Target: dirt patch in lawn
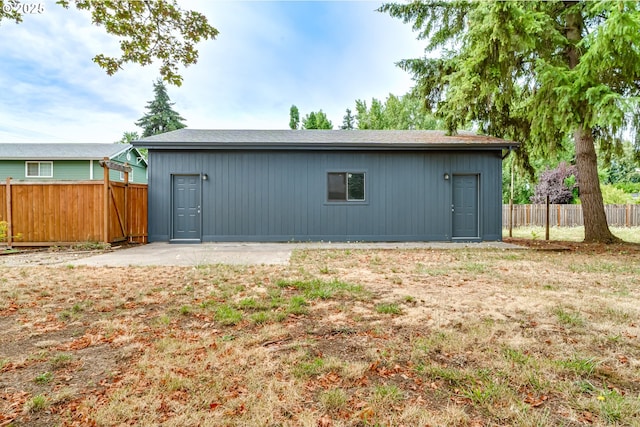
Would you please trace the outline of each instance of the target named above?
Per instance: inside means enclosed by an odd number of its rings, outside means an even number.
[[[640,423],[640,325],[639,252],[633,247],[599,250],[575,246],[567,250],[296,250],[289,266],[223,266],[101,268],[64,266],[0,267],[0,426],[91,425],[245,425],[285,426],[448,425],[471,426],[508,425],[635,425]]]
[[[11,249],[0,249],[0,268],[5,267],[40,266],[49,265],[69,265],[80,259],[104,253],[136,246],[136,244],[131,244],[123,243],[111,245],[100,243],[86,243],[75,246],[69,246],[61,247],[57,246],[42,248],[37,248],[23,247]]]
[[[548,240],[537,239],[513,238],[505,237],[502,241],[509,243],[537,250],[563,251],[563,250],[589,254],[610,253],[633,254],[640,255],[640,244],[636,243],[623,242],[614,244],[592,243],[588,243],[572,241]]]

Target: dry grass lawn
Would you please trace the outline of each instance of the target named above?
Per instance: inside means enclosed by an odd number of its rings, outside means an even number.
[[[0,426],[164,425],[169,426],[562,426],[640,426],[640,248],[636,244],[608,247],[573,247],[569,250],[315,250],[295,252],[289,266],[234,267],[219,265],[195,265],[189,268],[0,267]]]

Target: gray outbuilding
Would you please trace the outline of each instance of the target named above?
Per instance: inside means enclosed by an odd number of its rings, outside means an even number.
[[[442,131],[292,130],[203,130],[182,129],[135,141],[133,146],[149,148],[149,241],[191,242],[216,241],[501,241],[502,158],[518,144],[507,140],[467,133],[447,137]]]

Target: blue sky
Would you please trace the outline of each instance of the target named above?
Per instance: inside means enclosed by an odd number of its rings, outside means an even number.
[[[401,95],[412,87],[411,77],[394,65],[395,61],[422,55],[425,42],[417,40],[409,25],[374,11],[382,3],[373,1],[271,2],[181,0],[182,7],[201,11],[220,32],[218,39],[198,44],[200,54],[198,63],[183,70],[184,84],[180,87],[169,86],[169,95],[190,128],[241,129],[285,129],[288,125],[290,105],[298,105],[302,115],[322,109],[337,128],[341,123],[346,107],[355,110],[355,99],[385,98],[390,93]],[[152,84],[158,75],[156,66],[142,67],[131,63],[115,76],[109,76],[90,60],[97,53],[118,53],[118,43],[99,27],[91,26],[88,13],[73,9],[65,10],[51,0],[45,0],[43,14],[24,15],[24,22],[18,25],[5,21],[0,22],[0,142],[112,142],[119,139],[124,131],[141,131],[133,124],[144,114],[146,103],[153,98]]]

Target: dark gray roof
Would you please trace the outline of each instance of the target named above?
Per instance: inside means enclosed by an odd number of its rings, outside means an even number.
[[[462,132],[454,136],[448,136],[442,131],[410,130],[215,130],[181,129],[133,141],[135,147],[147,147],[153,149],[316,149],[438,149],[494,149],[518,147],[517,143],[494,137],[479,135],[469,132]]]
[[[102,160],[104,157],[113,158],[133,148],[131,144],[117,144],[113,143],[109,144],[83,143],[26,143],[22,144],[16,143],[0,143],[0,159],[7,160]]]

